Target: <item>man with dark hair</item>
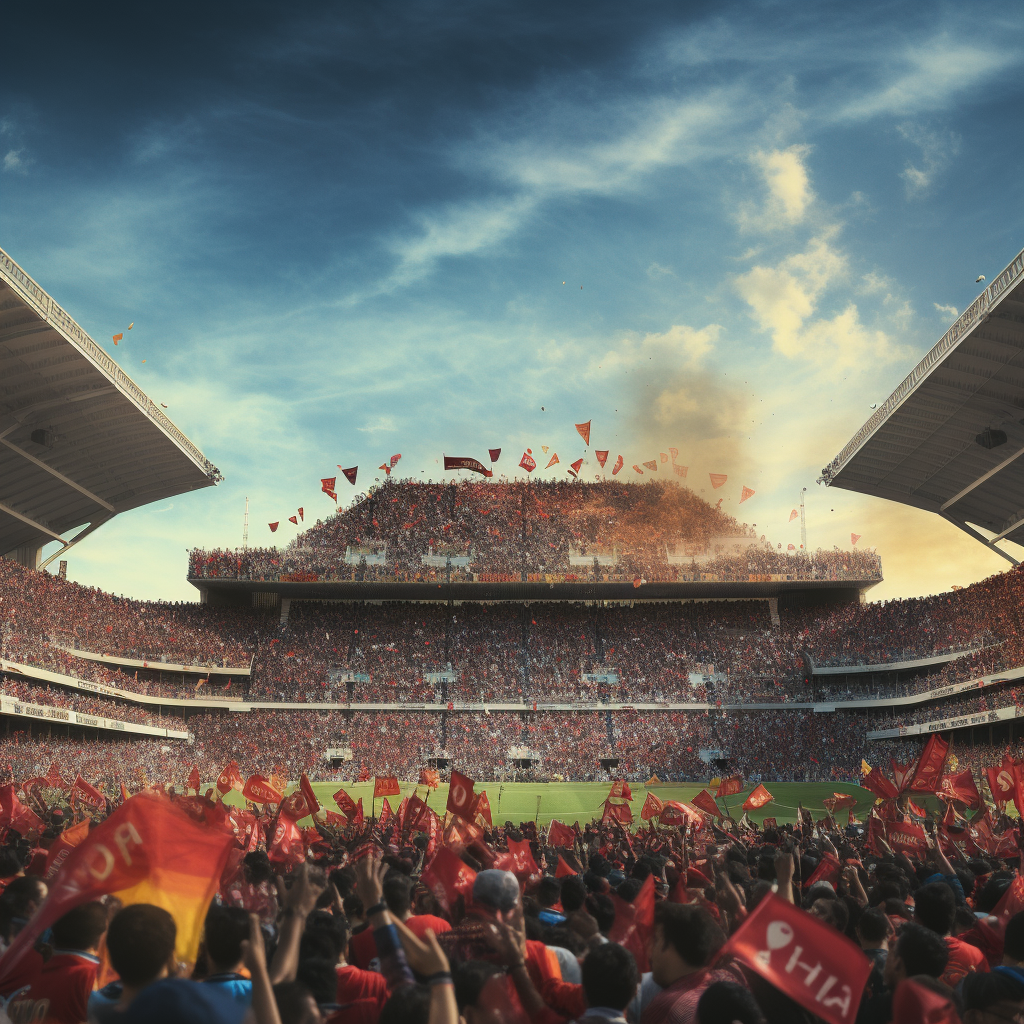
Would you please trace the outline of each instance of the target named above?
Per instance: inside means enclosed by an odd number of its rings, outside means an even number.
[[[335,941],[335,1001],[342,1006],[362,1000],[371,1000],[376,1006],[376,1011],[380,1012],[388,997],[388,991],[385,979],[379,972],[366,970],[349,963],[348,958],[351,942],[348,922],[342,918],[335,918],[330,923],[325,919],[331,916],[315,914],[307,925],[307,934],[312,931],[322,933],[330,932],[330,937]]]
[[[203,980],[204,984],[215,986],[244,1006],[252,1005],[252,982],[239,971],[242,967],[242,943],[249,937],[249,914],[240,907],[211,905],[206,917],[204,932],[205,947],[211,973]]]
[[[892,991],[898,983],[908,977],[923,975],[941,979],[947,967],[949,952],[945,942],[932,930],[915,923],[907,923],[901,929],[895,947],[889,951],[884,970],[884,975],[887,987]]]
[[[626,1024],[624,1011],[636,993],[639,975],[633,954],[617,943],[606,943],[590,952],[582,964],[582,985],[588,1008],[587,1012],[577,1019],[579,1023],[596,1024],[601,1021],[610,1024]]]
[[[8,1009],[13,1020],[43,1020],[57,1024],[78,1024],[86,1019],[89,997],[93,989],[99,965],[98,948],[107,926],[107,910],[101,902],[89,902],[74,908],[55,922],[52,929],[53,953],[24,992],[14,998]]]
[[[1004,930],[1004,941],[1002,965],[1010,967],[1024,967],[1024,912],[1019,912],[1009,919]]]
[[[507,1002],[507,997],[503,973],[496,964],[479,960],[471,960],[453,965],[453,977],[456,1001],[460,1016],[467,1024],[497,1024],[501,1013]]]
[[[914,894],[915,903],[914,920],[944,939],[949,951],[949,960],[940,980],[952,989],[968,974],[978,971],[985,972],[989,970],[987,961],[980,949],[952,935],[956,912],[956,897],[952,888],[945,881],[935,881],[919,887]]]
[[[390,914],[403,923],[419,938],[423,938],[429,928],[438,936],[450,930],[452,926],[442,918],[430,914],[412,915],[412,895],[413,883],[408,876],[396,870],[391,870],[383,881],[383,900]],[[371,970],[378,955],[372,929],[368,928],[350,936],[347,958],[349,963],[363,970]]]
[[[714,969],[709,968],[715,954],[725,942],[724,934],[705,909],[696,905],[661,903],[656,906],[654,927],[647,947],[654,982],[663,989],[644,1010],[640,1024],[695,1024],[697,1004],[706,988],[715,982],[724,981],[745,984],[745,979],[738,969],[728,965]]]

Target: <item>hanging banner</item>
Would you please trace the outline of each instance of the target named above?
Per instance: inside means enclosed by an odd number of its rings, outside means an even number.
[[[444,471],[464,469],[481,474],[483,476],[489,478],[493,476],[493,472],[476,459],[465,457],[452,457],[444,456]]]

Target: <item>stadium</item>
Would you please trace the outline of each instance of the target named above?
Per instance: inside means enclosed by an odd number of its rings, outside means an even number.
[[[465,481],[435,484],[391,476],[325,521],[304,524],[291,544],[280,548],[206,549],[199,538],[182,567],[198,596],[192,604],[145,603],[77,585],[45,569],[84,537],[127,509],[218,483],[219,471],[25,271],[0,251],[0,371],[5,382],[0,437],[0,646],[2,754],[17,811],[40,822],[66,786],[80,811],[132,805],[132,793],[172,792],[202,819],[204,802],[250,816],[240,847],[287,866],[328,846],[391,836],[393,853],[417,830],[480,867],[479,837],[502,822],[533,839],[568,825],[572,839],[611,830],[671,843],[674,808],[696,829],[740,828],[739,836],[812,822],[861,842],[888,785],[907,824],[945,816],[951,853],[1004,854],[1004,830],[955,832],[953,792],[915,784],[940,737],[941,768],[965,814],[969,778],[980,807],[1006,809],[1007,793],[991,791],[988,770],[1023,754],[1024,570],[1016,567],[970,587],[921,599],[871,602],[884,567],[871,551],[783,551],[681,483]],[[1024,384],[1014,363],[1024,349],[1024,252],[979,296],[826,469],[821,482],[931,510],[1014,562],[997,544],[1024,529]],[[470,814],[454,814],[469,784],[475,800]],[[298,801],[299,817],[282,818],[287,801]],[[310,817],[316,803],[343,812]],[[410,827],[408,807],[423,808]]]

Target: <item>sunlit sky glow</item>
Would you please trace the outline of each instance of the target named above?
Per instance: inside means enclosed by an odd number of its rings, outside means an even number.
[[[872,597],[933,593],[1001,570],[1008,564],[933,515],[814,484],[819,472],[977,293],[1022,247],[1024,215],[1020,197],[1023,8],[999,3],[564,3],[381,3],[16,8],[4,13],[11,40],[0,82],[0,243],[103,345],[226,475],[221,486],[124,514],[69,553],[69,578],[135,596],[194,600],[185,578],[186,547],[240,544],[245,496],[250,498],[250,544],[263,544],[300,504],[313,519],[334,510],[318,479],[358,463],[362,490],[396,451],[406,476],[441,478],[441,453],[481,457],[497,446],[510,476],[523,449],[550,445],[562,462],[539,476],[563,477],[566,464],[586,451],[572,424],[592,419],[594,444],[635,463],[675,446],[698,492],[712,471],[730,475],[723,507],[784,546],[799,539],[788,515],[807,486],[810,547],[849,546],[852,531],[881,553],[887,578]],[[110,337],[135,322],[120,347]],[[739,509],[742,484],[757,492]]]

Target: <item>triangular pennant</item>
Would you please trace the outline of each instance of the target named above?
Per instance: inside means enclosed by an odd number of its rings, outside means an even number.
[[[741,493],[740,503],[743,503],[755,494],[754,490],[744,485],[742,488]]]
[[[587,421],[584,423],[575,424],[576,429],[587,445],[589,446],[590,437],[591,421]]]
[[[709,475],[712,486],[715,490],[721,487],[726,483],[728,478],[726,474],[710,473]]]

